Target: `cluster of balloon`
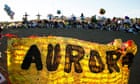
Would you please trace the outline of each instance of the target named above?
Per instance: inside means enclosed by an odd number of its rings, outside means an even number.
[[[99,11],[100,14],[103,15],[106,13],[105,9],[101,8]]]
[[[8,17],[9,15],[11,19],[13,19],[15,14],[7,4],[5,4],[4,7],[4,9],[8,15]]]

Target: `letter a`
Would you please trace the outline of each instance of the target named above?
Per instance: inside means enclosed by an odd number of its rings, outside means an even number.
[[[43,67],[42,66],[41,55],[39,50],[36,45],[32,45],[28,51],[25,57],[21,66],[22,69],[28,69],[30,67],[31,63],[36,63],[36,66],[37,70],[42,70]]]

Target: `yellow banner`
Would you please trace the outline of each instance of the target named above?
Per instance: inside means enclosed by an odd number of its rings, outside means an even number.
[[[131,40],[124,42],[123,43],[121,39],[115,39],[113,42],[105,44],[101,44],[92,42],[85,41],[77,39],[64,37],[51,36],[47,37],[43,37],[25,38],[12,38],[8,39],[7,57],[8,63],[8,71],[10,80],[12,84],[127,84],[128,82],[129,73],[129,69],[131,66],[134,57],[137,51],[137,45]]]

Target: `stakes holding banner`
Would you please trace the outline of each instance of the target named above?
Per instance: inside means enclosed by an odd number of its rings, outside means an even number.
[[[130,70],[128,69],[130,68],[133,61],[133,59],[137,52],[137,46],[134,41],[130,40],[126,42],[122,42],[122,40],[121,39],[117,39],[110,43],[105,44],[101,44],[92,42],[85,41],[73,38],[63,37],[53,36],[49,36],[47,37],[25,38],[12,38],[8,39],[7,51],[8,71],[10,80],[12,84],[66,84],[127,84]]]

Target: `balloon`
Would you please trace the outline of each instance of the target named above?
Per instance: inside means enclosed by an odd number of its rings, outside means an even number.
[[[61,14],[61,10],[57,10],[57,14]]]
[[[12,20],[14,16],[14,14],[15,14],[7,4],[5,4],[4,7],[4,9],[8,15],[8,17],[9,15]]]
[[[99,12],[101,15],[105,14],[106,10],[105,12],[105,9],[101,8],[99,11]]]

